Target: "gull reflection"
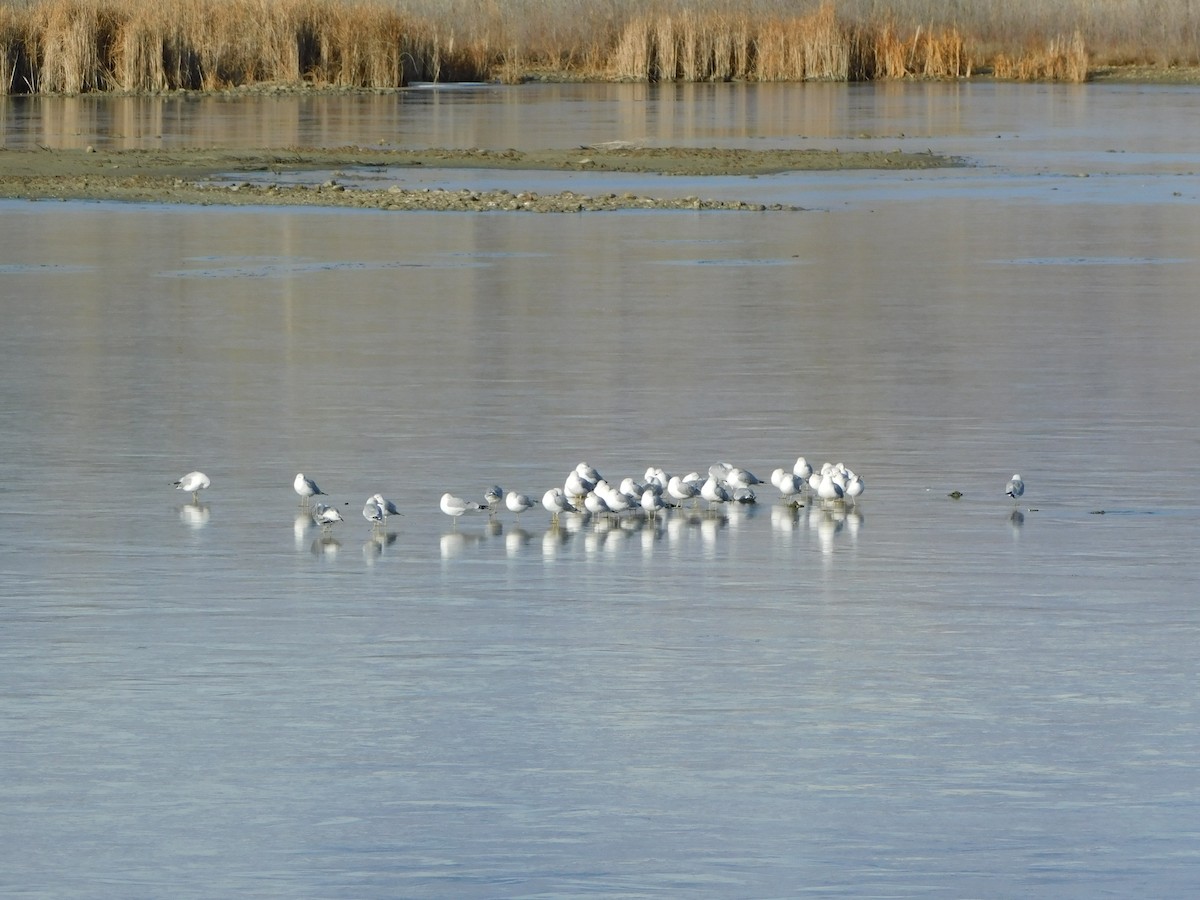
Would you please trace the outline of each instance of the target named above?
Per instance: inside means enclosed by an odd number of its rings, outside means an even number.
[[[461,555],[467,547],[476,545],[484,541],[484,535],[456,531],[443,533],[439,541],[440,554],[443,559],[449,559]]]
[[[848,509],[845,519],[846,529],[851,538],[856,538],[861,527],[864,521],[864,517],[861,511],[856,505]]]
[[[1011,528],[1014,541],[1020,537],[1020,533],[1025,521],[1025,516],[1022,511],[1014,509],[1009,516],[1008,520]]]
[[[542,536],[541,547],[543,556],[547,561],[555,559],[574,533],[559,525],[552,524]]]
[[[308,534],[315,524],[309,512],[303,512],[297,514],[294,519],[293,527],[296,549],[301,550],[307,546]]]
[[[179,507],[179,515],[181,522],[196,530],[208,524],[210,517],[210,508],[208,504],[193,502]]]
[[[661,542],[665,533],[665,529],[660,517],[656,516],[649,525],[641,530],[641,546],[644,554],[648,554],[653,550],[655,545]]]
[[[511,529],[504,535],[505,541],[505,548],[507,555],[512,556],[518,555],[531,541],[532,536],[528,531],[518,526]]]
[[[313,555],[331,560],[335,558],[342,545],[340,541],[330,535],[324,535],[314,540],[310,546],[310,551]]]
[[[839,534],[856,535],[863,522],[863,514],[853,506],[838,502],[805,507],[794,502],[771,507],[769,513],[749,504],[707,509],[668,508],[651,512],[629,510],[621,514],[562,513],[548,522],[543,530],[536,528],[529,530],[517,523],[506,526],[498,519],[487,522],[477,534],[453,528],[440,537],[442,559],[452,559],[496,537],[502,537],[506,554],[511,557],[538,551],[547,565],[568,558],[567,547],[578,539],[576,552],[588,556],[621,554],[626,547],[636,545],[644,556],[650,556],[657,544],[664,542],[673,546],[693,542],[707,558],[714,558],[726,532],[750,526],[759,515],[769,516],[772,531],[789,536],[805,525],[813,533],[821,550],[830,554]],[[368,543],[363,550],[379,554]]]
[[[362,551],[364,558],[368,564],[372,564],[382,556],[383,552],[395,542],[398,536],[398,532],[381,532],[377,528],[372,531],[371,537],[363,545]]]
[[[809,527],[815,529],[822,554],[829,554],[833,552],[835,537],[845,528],[846,513],[844,508],[839,509],[832,506],[812,507],[809,518]]]
[[[797,529],[799,522],[799,506],[793,503],[772,506],[771,511],[771,523],[774,530],[781,533],[788,533],[793,532]]]

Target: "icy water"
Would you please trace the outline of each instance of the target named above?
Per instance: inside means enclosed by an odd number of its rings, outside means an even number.
[[[1200,879],[1200,715],[1197,704],[1200,393],[1200,124],[1194,88],[910,86],[493,88],[362,98],[207,100],[4,100],[4,144],[170,143],[557,146],[608,140],[710,145],[930,146],[976,164],[952,172],[803,174],[680,185],[680,193],[776,194],[811,209],[792,213],[438,214],[0,203],[0,507],[5,512],[0,613],[0,894],[51,897],[1003,897],[1190,896]],[[765,477],[798,457],[844,462],[868,481],[857,505],[785,507],[762,485],[757,506],[551,523],[542,509],[449,521],[437,508],[443,490],[478,499],[494,483],[538,497],[584,459],[615,481],[656,464],[678,473],[728,459]],[[302,515],[290,483],[299,470],[315,478],[347,520],[325,536]],[[374,535],[359,510],[374,491],[397,499],[405,515]],[[213,480],[196,505],[170,483],[197,467]],[[638,179],[586,177],[582,188],[623,190]],[[1018,503],[1002,495],[1014,471],[1029,485]],[[551,177],[501,176],[542,190]]]

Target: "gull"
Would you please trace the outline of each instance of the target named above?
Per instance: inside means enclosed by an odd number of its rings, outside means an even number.
[[[601,480],[601,475],[596,469],[585,462],[580,462],[575,469],[576,473],[583,479],[594,484]]]
[[[665,470],[661,467],[655,466],[647,467],[644,478],[647,484],[656,484],[660,490],[665,490],[670,479]]]
[[[518,520],[521,513],[530,509],[535,505],[533,500],[528,496],[523,494],[510,492],[504,497],[507,508],[517,516]]]
[[[671,477],[668,482],[667,489],[667,493],[674,499],[682,502],[690,499],[694,500],[698,496],[698,492],[695,486],[676,475]]]
[[[211,483],[210,478],[202,472],[198,471],[192,471],[181,477],[182,478],[174,483],[177,489],[192,493],[193,503],[198,503],[198,499],[199,491],[208,488]]]
[[[849,499],[855,499],[865,491],[865,482],[859,474],[851,474],[844,489],[845,497]]]
[[[598,515],[609,511],[609,508],[605,500],[593,491],[587,493],[583,500],[584,507],[590,513]]]
[[[542,502],[543,507],[552,514],[552,521],[557,522],[559,513],[574,511],[574,507],[569,503],[563,490],[559,488],[552,488],[543,495]]]
[[[734,466],[727,462],[718,462],[709,467],[708,472],[709,477],[713,478],[719,481],[726,481],[729,475]]]
[[[730,494],[715,476],[710,475],[700,490],[700,496],[707,501],[710,505],[719,502],[729,502],[731,498]]]
[[[328,532],[335,523],[345,521],[337,509],[318,503],[313,509],[313,518],[316,523],[322,527],[323,531]]]
[[[801,493],[804,483],[798,474],[780,471],[779,478],[776,486],[784,499],[790,499]]]
[[[1014,474],[1008,483],[1006,489],[1007,496],[1016,499],[1023,495],[1025,487],[1023,480],[1019,474]]]
[[[362,512],[365,519],[372,524],[373,527],[378,527],[386,520],[386,514],[382,505],[377,501],[375,497],[371,497],[365,502]]]
[[[728,473],[725,479],[729,487],[736,489],[741,488],[748,488],[756,484],[762,483],[758,478],[747,470],[736,466],[729,467]]]
[[[663,509],[665,505],[660,495],[648,486],[641,495],[640,504],[643,510],[647,513],[649,517],[654,518],[659,510]]]
[[[400,516],[404,515],[399,510],[395,501],[387,499],[377,492],[371,499],[375,501],[382,510],[385,522],[388,517],[393,515]]]
[[[824,501],[841,500],[844,496],[844,490],[834,479],[832,475],[832,471],[827,471],[821,478],[816,490],[818,497]]]
[[[635,504],[626,494],[611,488],[606,493],[600,494],[610,511],[618,514],[631,508]],[[596,491],[599,492],[599,484]]]
[[[631,477],[626,477],[620,483],[618,490],[636,503],[648,485],[640,484]]]
[[[490,513],[494,513],[505,496],[504,490],[499,485],[495,485],[484,492],[484,499]]]
[[[453,517],[456,525],[457,519],[469,511],[484,511],[485,506],[455,496],[447,492],[440,499],[440,509],[447,515]]]
[[[294,481],[293,486],[295,491],[301,498],[301,503],[305,505],[309,504],[309,498],[316,495],[325,495],[324,493],[312,479],[305,477],[303,473],[298,473]]]
[[[757,502],[756,494],[750,487],[738,487],[733,490],[731,494],[732,501],[743,504],[752,504]]]
[[[793,467],[793,473],[805,482],[806,482],[813,473],[813,467],[809,464],[804,456],[799,456],[796,461]]]
[[[569,497],[583,497],[591,491],[592,491],[599,479],[591,480],[587,479],[579,474],[578,470],[574,470],[568,475],[564,485],[564,493]]]
[[[831,480],[840,488],[841,488],[844,495],[851,473],[843,467],[835,467],[830,473]]]

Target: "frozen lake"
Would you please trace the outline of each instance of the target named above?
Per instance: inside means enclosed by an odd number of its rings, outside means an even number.
[[[0,503],[7,516],[0,559],[0,747],[0,894],[57,897],[972,897],[1190,896],[1200,880],[1200,715],[1196,704],[1200,517],[1200,126],[1195,88],[908,85],[715,86],[573,85],[414,91],[386,97],[0,100],[3,146],[346,145],[544,147],[612,140],[695,146],[929,147],[973,162],[950,172],[803,174],[679,183],[678,193],[780,198],[810,211],[763,213],[624,212],[581,215],[419,213],[0,202]],[[755,506],[552,524],[542,510],[449,520],[437,508],[443,490],[478,499],[493,483],[538,497],[585,459],[615,482],[657,464],[681,473],[727,459],[765,477],[798,457],[844,462],[868,481],[857,505],[784,507],[766,484]],[[302,516],[290,484],[299,470],[315,478],[348,520],[325,537]],[[558,175],[430,172],[412,178],[556,190]],[[374,535],[359,510],[374,491],[397,499],[405,515]],[[192,468],[213,478],[197,505],[170,484]],[[635,177],[571,176],[569,189],[625,190]],[[1018,503],[1002,494],[1014,471],[1029,485]]]

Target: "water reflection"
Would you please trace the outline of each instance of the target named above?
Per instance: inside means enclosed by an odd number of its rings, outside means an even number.
[[[387,532],[375,527],[368,539],[364,542],[362,550],[364,561],[369,565],[373,565],[383,556],[384,552],[396,542],[398,535],[395,531]]]
[[[1014,509],[1009,515],[1008,520],[1012,530],[1014,540],[1020,537],[1021,530],[1025,523],[1025,514],[1020,510]]]
[[[513,559],[537,553],[546,564],[565,561],[577,556],[615,555],[637,548],[644,557],[663,549],[678,554],[690,547],[704,559],[712,561],[723,555],[728,537],[754,527],[761,515],[767,517],[771,530],[784,538],[805,530],[816,536],[822,551],[831,552],[842,535],[855,538],[865,518],[860,506],[841,503],[809,505],[779,503],[765,513],[758,505],[728,505],[711,509],[670,507],[653,515],[632,512],[621,515],[566,513],[547,521],[543,529],[528,523],[506,523],[498,517],[489,518],[479,529],[453,526],[439,537],[440,555],[447,560],[483,550],[499,540],[506,556]]]
[[[1193,177],[1172,182],[1186,197],[1113,199],[1108,178],[1046,180],[1015,196],[1007,171],[980,171],[988,196],[961,197],[953,175],[898,180],[860,173],[755,180],[797,191],[847,184],[874,210],[775,215],[455,216],[4,202],[6,315],[0,334],[0,484],[9,508],[42,509],[48,485],[62,485],[61,516],[33,516],[6,534],[5,574],[15,598],[0,606],[0,661],[29,687],[0,695],[7,813],[30,826],[5,835],[18,880],[58,896],[117,893],[188,869],[207,847],[209,895],[252,894],[267,871],[289,895],[419,896],[500,883],[513,894],[591,893],[774,895],[815,883],[847,895],[1049,894],[1069,881],[1080,896],[1190,896],[1195,851],[1174,825],[1198,810],[1194,677],[1198,526],[1200,204]],[[436,496],[486,466],[492,480],[541,484],[568,459],[612,452],[614,469],[638,471],[648,459],[784,459],[811,448],[847,448],[873,480],[869,501],[851,505],[675,510],[655,519],[446,520]],[[973,105],[946,110],[976,132],[999,120],[1022,124],[1022,140],[992,141],[998,154],[1081,139],[1094,148],[1195,138],[1194,88],[1148,128],[1158,89],[1138,93],[1133,112],[1062,129],[1054,85],[984,89],[1029,101],[1028,111]],[[402,471],[413,492],[396,543],[341,526],[350,557],[296,508],[287,483],[310,460],[345,500]],[[195,531],[147,478],[149,447],[168,459],[216,459],[232,476],[207,529]],[[790,95],[851,102],[827,115],[883,134],[945,87],[882,94],[842,87]],[[585,113],[519,139],[544,142],[664,122],[659,112],[583,105]],[[1025,538],[1036,513],[995,496],[1014,461],[1054,483],[1054,527]],[[1120,488],[1158,516],[1090,517],[1113,489],[1113,460],[1136,460]],[[676,94],[641,86],[631,96],[695,96],[724,116],[754,92]],[[676,108],[662,131],[737,129]],[[143,823],[125,843],[90,839],[113,823]],[[883,190],[903,184],[920,203],[873,206]],[[114,556],[112,508],[167,514],[127,518]],[[385,596],[361,582],[404,564]],[[1091,112],[1123,93],[1085,88]],[[236,260],[303,260],[302,266],[216,265]],[[146,790],[122,791],[116,758]],[[263,808],[290,824],[264,837]],[[344,590],[310,590],[325,568]],[[444,137],[475,133],[443,119]]]
[[[342,542],[338,539],[330,535],[323,535],[313,541],[310,546],[310,552],[315,556],[330,560],[336,558],[338,552],[342,546]]]
[[[210,515],[210,506],[206,503],[190,503],[179,506],[178,513],[181,521],[190,527],[195,529],[202,528],[209,523]]]

